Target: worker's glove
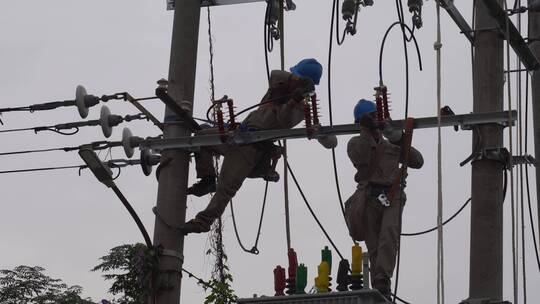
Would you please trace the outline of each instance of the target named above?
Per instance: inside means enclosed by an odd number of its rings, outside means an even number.
[[[402,130],[398,130],[393,127],[387,120],[384,124],[383,130],[382,132],[384,137],[388,139],[390,142],[395,143],[399,142],[401,139],[403,134]]]
[[[327,149],[332,149],[336,147],[337,145],[337,137],[334,135],[328,135],[320,137],[317,139],[320,144]]]
[[[299,102],[303,100],[306,94],[305,89],[301,88],[298,88],[294,90],[292,94],[292,99],[297,102]]]

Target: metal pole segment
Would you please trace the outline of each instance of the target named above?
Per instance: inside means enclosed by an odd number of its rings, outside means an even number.
[[[500,33],[504,35],[525,67],[529,70],[535,70],[539,68],[540,64],[536,56],[534,55],[516,27],[510,19],[505,11],[498,1],[490,0],[481,0],[487,9],[487,11],[494,19],[500,30]]]
[[[487,298],[493,301],[501,301],[503,294],[503,179],[504,164],[498,161],[490,159],[479,159],[472,162],[471,187],[471,222],[469,299]],[[473,110],[476,115],[486,112],[503,110],[503,90],[504,86],[503,67],[503,39],[498,31],[480,31],[475,33],[475,53],[473,65],[474,76],[473,83]],[[503,147],[503,125],[485,123],[476,126],[478,132],[473,132],[473,142],[480,143],[477,148],[481,151],[486,148]],[[491,16],[485,5],[486,1],[477,1],[476,20],[475,28],[491,28],[497,26],[496,20]],[[489,0],[499,5],[503,0]]]
[[[474,32],[459,11],[455,6],[453,0],[438,0],[441,7],[444,8],[462,32],[473,45],[474,43]]]
[[[508,124],[509,116],[512,123],[516,121],[517,117],[517,111],[508,111],[466,114],[441,117],[441,126],[445,127],[460,126],[464,129],[470,129],[472,125],[485,124],[501,124],[501,128]],[[155,151],[176,148],[190,148],[192,149],[197,147],[224,144],[221,140],[221,135],[202,135],[160,139],[152,139],[142,140],[139,145],[142,148],[149,148]],[[226,144],[247,144],[269,140],[308,138],[308,133],[306,128],[267,130],[260,131],[231,133]],[[324,126],[315,130],[311,136],[313,138],[317,138],[328,135],[344,135],[359,134],[360,124],[346,124],[344,125]],[[418,129],[433,128],[437,127],[437,117],[415,118],[413,129]],[[396,129],[403,129],[405,120],[395,120],[389,123]]]
[[[532,102],[533,129],[535,158],[538,160],[540,156],[540,71],[537,70],[532,72],[531,80]],[[534,55],[540,58],[540,41],[536,39],[540,38],[540,12],[528,11],[529,18],[528,25],[528,35],[530,43],[530,48]],[[540,167],[536,167],[535,171],[536,173],[536,190],[537,200],[538,222],[537,231],[540,231]]]
[[[185,150],[172,148],[162,151],[162,159],[168,162],[162,167],[160,172],[156,210],[165,221],[155,218],[154,245],[175,252],[177,256],[183,256],[184,236],[172,227],[180,227],[185,223],[186,211],[186,195],[189,167],[189,153]],[[184,101],[190,107],[188,111],[191,116],[194,93],[201,4],[200,0],[183,0],[178,2],[174,14],[168,83],[168,93],[175,102]],[[162,255],[159,260],[160,281],[163,286],[157,286],[159,290],[155,297],[155,303],[164,304],[176,304],[180,303],[181,280],[182,276],[181,272],[183,260],[171,255]],[[191,132],[189,122],[174,124],[167,124],[167,122],[183,120],[167,107],[165,113],[164,139],[190,136]],[[153,297],[149,302],[154,303]]]

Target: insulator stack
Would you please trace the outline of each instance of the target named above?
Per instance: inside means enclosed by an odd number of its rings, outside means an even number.
[[[324,249],[321,250],[321,261],[327,262],[328,266],[329,276],[329,286],[330,288],[332,277],[331,279],[330,275],[332,271],[332,255],[330,250],[327,245],[326,247],[325,245]],[[331,290],[329,287],[329,292]]]
[[[310,132],[312,128],[311,109],[308,101],[306,100],[304,100],[304,111],[305,125],[308,130],[308,132]]]
[[[319,119],[318,107],[317,100],[317,95],[315,94],[314,93],[311,97],[312,116],[313,121],[313,125],[318,125],[320,124]]]
[[[295,288],[296,290],[295,294],[305,294],[305,289],[307,285],[307,268],[304,264],[300,264],[297,269],[296,278],[296,284]]]
[[[274,282],[275,296],[281,296],[285,295],[284,292],[285,286],[286,288],[285,281],[285,269],[278,265],[274,270]]]
[[[377,116],[377,120],[378,122],[382,122],[384,119],[384,117],[383,100],[381,87],[375,87],[375,94],[376,104]]]
[[[350,289],[353,290],[357,290],[362,289],[363,285],[362,268],[362,248],[356,243],[352,248],[352,263],[350,281],[351,284]]]
[[[227,137],[225,132],[225,128],[224,123],[223,113],[221,109],[221,105],[217,104],[216,105],[216,110],[215,112],[217,120],[217,124],[219,132],[220,133],[222,142],[225,142]]]
[[[317,291],[317,293],[327,293],[329,290],[329,266],[327,262],[323,261],[318,267],[318,275],[315,279],[315,284]]]
[[[234,110],[234,103],[232,99],[228,99],[227,102],[228,109],[229,113],[229,120],[230,122],[229,129],[233,130],[236,126],[236,123],[235,118],[236,118]]]
[[[389,100],[388,95],[389,97],[388,91],[386,86],[382,86],[382,90],[381,88],[382,94],[382,103],[384,114],[384,119],[390,119],[389,106]]]
[[[287,288],[286,293],[290,295],[295,294],[296,290],[295,291],[296,285],[296,280],[298,264],[297,255],[293,248],[289,248],[288,253],[288,260],[289,264],[288,269],[288,278],[286,281],[286,286]]]
[[[342,260],[341,260],[339,264],[337,278],[336,283],[337,281],[337,285],[336,289],[339,291],[349,291],[348,286],[350,283],[350,278],[349,273],[348,275],[350,265],[348,260],[344,259]]]

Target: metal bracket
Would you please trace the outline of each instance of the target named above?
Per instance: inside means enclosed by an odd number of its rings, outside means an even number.
[[[510,154],[508,150],[506,148],[502,147],[493,147],[489,148],[485,148],[478,152],[474,158],[473,157],[472,162],[479,160],[493,160],[502,163],[506,169],[509,169],[510,165]]]
[[[476,299],[470,299],[464,300],[459,304],[512,304],[511,302],[507,301],[493,301],[488,298],[478,298]]]
[[[527,44],[513,23],[509,18],[507,14],[497,1],[487,0],[482,0],[487,9],[498,25],[502,34],[504,35],[525,67],[530,71],[540,68],[540,63]]]
[[[473,31],[467,22],[456,7],[454,5],[454,0],[437,0],[442,8],[444,8],[469,41],[473,44],[475,40]]]

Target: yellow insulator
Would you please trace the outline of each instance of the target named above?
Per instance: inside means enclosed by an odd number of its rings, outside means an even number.
[[[362,272],[362,247],[360,247],[356,242],[355,244],[352,248],[352,266],[351,264],[352,275],[360,275]]]
[[[329,266],[327,262],[323,261],[318,267],[318,277],[315,278],[315,284],[318,293],[324,293],[329,291]]]

